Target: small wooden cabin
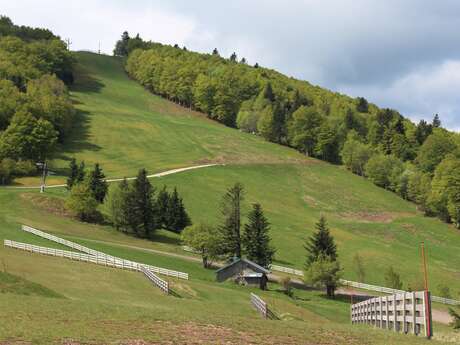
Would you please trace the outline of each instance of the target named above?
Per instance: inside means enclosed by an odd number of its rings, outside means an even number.
[[[231,278],[236,282],[243,285],[257,286],[262,289],[266,289],[267,284],[268,280],[267,276],[270,272],[270,271],[251,261],[246,259],[241,259],[237,258],[231,263],[223,267],[216,271],[216,278],[218,282],[222,282]]]

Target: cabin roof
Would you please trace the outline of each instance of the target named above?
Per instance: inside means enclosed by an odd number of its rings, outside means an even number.
[[[247,259],[241,258],[243,259],[239,258],[237,259],[225,266],[217,270],[216,273],[217,273],[226,269],[236,264],[241,261],[242,262],[246,263],[248,266],[249,267],[258,273],[270,274],[270,271],[259,265]]]

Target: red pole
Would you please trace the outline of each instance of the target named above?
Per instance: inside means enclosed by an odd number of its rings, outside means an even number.
[[[424,287],[425,309],[425,320],[426,334],[428,339],[430,339],[432,335],[431,314],[431,305],[430,296],[428,290],[428,284],[427,269],[424,243],[422,242],[421,244],[422,256],[424,275]]]

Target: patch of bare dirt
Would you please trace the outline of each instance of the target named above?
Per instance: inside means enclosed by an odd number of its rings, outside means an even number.
[[[370,223],[390,223],[398,218],[405,217],[411,215],[410,213],[398,212],[347,212],[339,214],[342,218],[361,222]]]
[[[53,198],[47,197],[39,194],[31,193],[23,193],[20,195],[22,199],[27,201],[32,204],[37,208],[55,215],[67,217],[71,217],[71,215],[65,206],[64,200]]]

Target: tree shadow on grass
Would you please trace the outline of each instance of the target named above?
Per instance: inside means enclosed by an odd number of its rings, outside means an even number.
[[[101,147],[89,142],[90,113],[79,109],[77,109],[74,120],[74,124],[70,134],[64,144],[61,153],[57,158],[67,161],[70,161],[72,157],[72,154],[80,152],[85,150],[88,151],[97,151],[101,149]]]
[[[73,85],[71,86],[70,90],[75,92],[88,93],[99,93],[105,85],[98,79],[94,77],[81,65],[77,64],[74,69],[75,80]]]
[[[167,244],[177,245],[181,245],[181,240],[178,238],[174,238],[161,234],[155,233],[151,235],[150,234],[149,240],[156,242]]]

